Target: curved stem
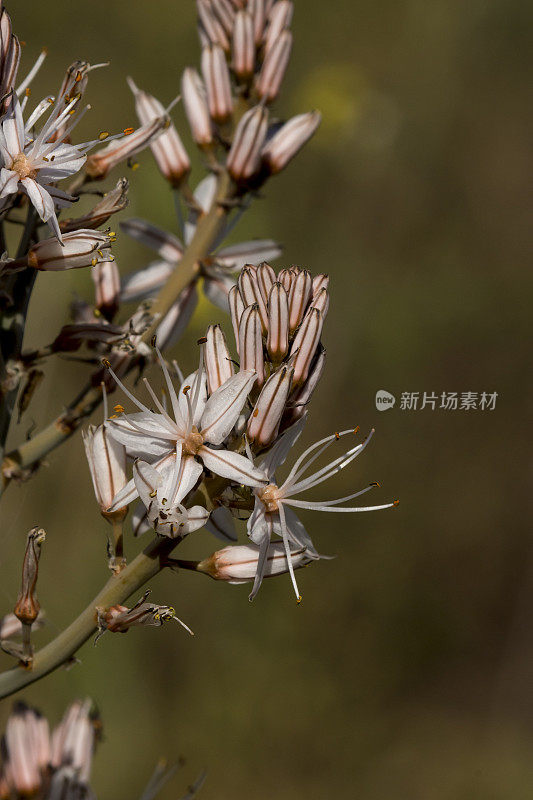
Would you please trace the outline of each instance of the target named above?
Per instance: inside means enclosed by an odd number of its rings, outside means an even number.
[[[118,574],[111,577],[104,587],[77,618],[51,642],[34,655],[32,668],[28,669],[22,666],[18,666],[0,674],[0,699],[11,695],[28,685],[42,678],[71,659],[76,652],[96,631],[96,606],[107,608],[116,604],[121,604],[130,596],[164,568],[169,554],[179,543],[174,540],[157,538],[125,568]]]

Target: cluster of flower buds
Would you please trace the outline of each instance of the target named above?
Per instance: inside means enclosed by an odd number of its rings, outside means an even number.
[[[93,711],[91,701],[75,701],[67,710],[60,724],[51,732],[47,720],[36,710],[20,702],[15,705],[7,721],[2,743],[2,764],[0,772],[0,799],[5,800],[16,800],[29,797],[37,797],[46,800],[62,797],[66,800],[93,796],[89,784],[93,754],[101,731],[98,715]]]
[[[21,702],[15,703],[8,717],[1,741],[0,800],[26,800],[30,797],[40,800],[96,800],[96,796],[90,784],[93,758],[96,747],[102,737],[102,726],[100,718],[91,701],[74,701],[66,710],[61,722],[52,731],[46,718],[36,709]],[[143,800],[154,800],[175,773],[177,764],[169,766],[162,758],[157,765],[151,777],[139,796]],[[189,787],[182,800],[193,800],[205,780],[205,771]]]
[[[256,452],[271,445],[279,434],[289,427],[302,416],[323,371],[325,360],[325,351],[320,341],[324,320],[329,307],[328,276],[321,274],[313,278],[308,271],[297,267],[281,270],[277,276],[269,264],[263,263],[256,268],[249,265],[242,270],[237,285],[229,292],[229,303],[236,345],[242,369],[255,369],[257,375],[256,390],[260,390],[247,425],[247,436]],[[208,372],[211,363],[206,361]]]
[[[270,175],[283,169],[315,132],[321,119],[317,111],[299,115],[285,124],[270,123],[268,106],[278,97],[289,61],[292,47],[291,25],[294,4],[288,0],[245,0],[237,5],[227,0],[197,0],[199,30],[202,46],[201,75],[193,68],[187,68],[183,74],[181,87],[184,106],[194,141],[200,148],[211,150],[221,141],[230,145],[225,166],[241,191],[257,187]],[[243,98],[250,108],[242,115],[241,107],[236,98]]]

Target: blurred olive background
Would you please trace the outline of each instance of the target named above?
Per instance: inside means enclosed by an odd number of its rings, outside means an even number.
[[[314,140],[254,205],[231,239],[272,236],[285,244],[284,263],[330,273],[332,303],[326,327],[327,370],[312,405],[305,442],[352,425],[377,429],[371,448],[333,484],[317,489],[316,499],[340,496],[375,479],[383,484],[371,500],[402,499],[398,509],[374,514],[304,516],[319,550],[339,556],[298,573],[304,600],[298,608],[287,577],[266,582],[253,605],[247,602],[248,586],[230,587],[191,573],[165,574],[152,581],[153,601],[172,604],[197,634],[192,639],[176,625],[104,637],[95,649],[88,643],[79,654],[82,663],[68,672],[61,670],[22,694],[55,720],[74,696],[92,695],[104,716],[105,740],[96,757],[93,782],[100,797],[135,798],[159,756],[187,758],[187,764],[161,797],[170,799],[206,765],[210,775],[201,796],[208,800],[326,797],[523,800],[533,795],[533,562],[526,507],[531,491],[531,463],[524,429],[531,386],[529,233],[531,202],[530,104],[527,97],[531,5],[524,0],[401,0],[296,3],[294,55],[277,112],[286,116],[318,106],[325,119]],[[112,63],[91,76],[88,97],[94,108],[81,125],[80,138],[136,124],[126,74],[167,103],[178,93],[181,69],[199,60],[192,2],[97,0],[76,9],[66,0],[45,5],[10,4],[15,30],[25,42],[26,68],[45,44],[51,53],[33,89],[33,97],[56,90],[66,66],[78,57]],[[79,434],[26,484],[11,487],[4,500],[1,531],[1,605],[7,612],[16,598],[25,533],[35,523],[48,529],[38,587],[50,624],[38,637],[43,642],[67,625],[106,580],[105,527],[96,507]],[[72,292],[92,298],[91,275],[82,271],[38,276],[26,342],[50,342],[64,320]],[[60,411],[88,371],[83,365],[52,360],[28,414],[10,435],[14,444]],[[132,179],[130,213],[175,230],[171,194],[147,152],[136,171],[117,169]],[[495,411],[399,410],[402,391],[498,391]],[[203,301],[176,355],[185,369],[196,363],[195,339],[224,314]],[[124,273],[147,263],[150,252],[119,236],[115,254]],[[182,547],[186,557],[207,556],[218,544],[203,530]],[[378,414],[373,399],[378,388],[397,395],[395,409]],[[174,115],[191,150],[181,108]],[[141,545],[128,540],[131,555]]]

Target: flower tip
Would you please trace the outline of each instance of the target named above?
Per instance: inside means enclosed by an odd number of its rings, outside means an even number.
[[[394,500],[392,505],[395,507],[399,505],[400,501],[399,499],[396,499]]]
[[[301,595],[298,595],[296,601],[297,605],[300,605],[303,599]]]

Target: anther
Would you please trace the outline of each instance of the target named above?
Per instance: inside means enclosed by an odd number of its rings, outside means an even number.
[[[128,127],[123,130],[124,135],[130,135],[134,132],[134,128],[132,127]]]
[[[155,334],[151,339],[151,345],[152,347],[156,347],[157,341],[157,337]]]
[[[396,506],[398,506],[400,501],[398,500],[400,499],[397,499],[393,501],[393,505]]]
[[[190,385],[188,385],[184,387],[183,386],[182,393],[186,396],[188,392],[189,392],[191,388]]]
[[[124,408],[121,404],[116,404],[114,407],[114,411],[117,413],[124,413],[125,409]]]
[[[334,433],[336,440],[339,440],[340,438],[340,434],[337,432]]]
[[[102,131],[98,136],[99,140],[102,141],[109,137],[109,131]]]
[[[101,362],[103,366],[109,369],[110,367],[111,369],[111,364],[110,364],[109,360],[105,359],[102,359],[102,362]]]
[[[157,495],[157,490],[153,490],[153,491],[149,493],[149,497],[151,498],[155,498]]]
[[[197,344],[199,345],[207,343],[207,337],[202,337],[197,340]]]

